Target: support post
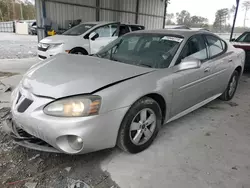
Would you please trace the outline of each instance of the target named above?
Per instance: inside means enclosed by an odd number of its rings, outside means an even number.
[[[139,10],[140,0],[136,0],[136,10],[135,23],[138,24],[139,16]]]
[[[96,21],[100,21],[100,0],[96,0]]]
[[[163,0],[165,1],[164,8],[164,12],[163,25],[163,30],[165,28],[166,20],[167,8],[169,1],[170,0]]]
[[[236,8],[233,22],[233,25],[231,30],[230,41],[232,41],[233,34],[234,32],[235,24],[237,16],[239,6],[240,0],[236,0]]]
[[[38,42],[45,37],[45,33],[44,20],[45,16],[44,18],[45,10],[45,1],[43,0],[35,0],[36,15],[37,25],[37,30]]]

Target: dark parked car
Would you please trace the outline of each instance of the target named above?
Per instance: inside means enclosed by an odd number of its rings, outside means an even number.
[[[32,35],[37,35],[37,23],[36,22],[32,22],[31,24],[30,22],[29,29],[29,34]]]
[[[245,32],[242,34],[236,39],[232,39],[234,47],[243,49],[246,53],[245,65],[245,69],[250,69],[250,30],[249,32]]]

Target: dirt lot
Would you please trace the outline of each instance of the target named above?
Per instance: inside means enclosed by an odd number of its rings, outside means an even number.
[[[0,55],[0,59],[8,59],[25,58],[32,57],[36,56],[37,52],[37,38],[36,36],[26,35],[19,35],[12,33],[0,33],[0,47],[1,51]]]

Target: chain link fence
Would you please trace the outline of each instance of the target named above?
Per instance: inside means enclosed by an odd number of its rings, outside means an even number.
[[[15,32],[15,23],[12,21],[8,21],[10,22],[0,22],[0,32],[11,32],[11,33]]]

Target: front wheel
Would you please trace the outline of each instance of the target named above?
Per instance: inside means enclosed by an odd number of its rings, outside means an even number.
[[[78,48],[76,48],[72,50],[71,49],[70,54],[84,55],[87,55],[88,54],[84,49]]]
[[[161,110],[157,102],[151,98],[147,97],[143,97],[143,98],[137,101],[129,110],[125,116],[121,124],[118,137],[117,144],[121,149],[127,152],[133,153],[137,153],[142,151],[149,147],[152,143],[157,135],[161,125],[162,115]]]
[[[224,101],[228,101],[232,99],[233,98],[235,93],[237,89],[239,79],[240,75],[238,71],[235,70],[232,75],[230,79],[227,87],[223,94],[220,97],[220,99]]]

